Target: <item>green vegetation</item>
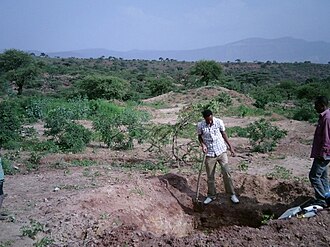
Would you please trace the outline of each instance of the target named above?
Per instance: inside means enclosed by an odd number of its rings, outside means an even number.
[[[15,242],[11,240],[10,240],[6,241],[1,241],[0,243],[0,247],[10,247],[14,245],[11,245]]]
[[[30,226],[25,226],[21,227],[21,231],[23,236],[27,236],[32,239],[35,239],[37,234],[44,231],[44,225],[39,222],[34,220],[30,220]]]
[[[39,168],[41,158],[49,153],[67,152],[76,153],[83,152],[93,142],[102,142],[112,149],[132,149],[136,143],[148,142],[150,146],[148,150],[157,153],[164,164],[200,160],[198,144],[195,138],[195,123],[200,120],[200,112],[207,107],[217,116],[258,117],[264,118],[276,113],[288,118],[315,123],[318,117],[313,108],[313,98],[319,94],[330,96],[330,64],[261,62],[254,63],[236,62],[221,63],[214,61],[185,62],[166,58],[158,61],[136,60],[126,60],[115,57],[92,59],[38,57],[18,50],[10,49],[0,55],[0,148],[5,150],[4,164],[6,174],[14,174],[12,162],[22,158],[27,170],[35,170]],[[187,89],[202,87],[201,86],[229,88],[250,97],[254,105],[244,103],[242,99],[234,98],[232,93],[224,91],[210,98],[205,98],[191,105],[187,105],[179,114],[177,123],[173,125],[154,125],[149,122],[149,114],[141,110],[147,104],[140,101],[172,91],[187,94]],[[244,128],[238,127],[226,128],[229,135],[249,138],[255,152],[268,152],[273,150],[286,132],[261,119]],[[161,100],[151,105],[155,108],[166,108],[168,103]],[[34,124],[42,125],[44,129],[42,139],[38,130],[34,128]],[[11,157],[15,153],[26,152],[23,156]],[[178,138],[188,139],[183,143],[178,142]]]
[[[216,82],[220,80],[223,72],[222,66],[218,63],[215,61],[210,61],[203,60],[196,62],[196,64],[190,70],[191,75],[195,75],[198,76],[197,82],[199,82],[196,86],[201,86],[205,85],[207,86],[211,84],[211,82]]]
[[[259,120],[254,122],[250,124],[245,128],[237,126],[227,128],[227,132],[229,136],[235,136],[249,138],[254,152],[258,152],[265,153],[272,151],[277,145],[280,139],[284,137],[287,133],[286,131],[274,126],[268,121],[264,119]]]
[[[268,224],[270,221],[274,219],[275,215],[272,213],[267,213],[269,212],[265,213],[262,215],[262,217],[261,224],[264,225]]]
[[[23,89],[24,86],[28,86],[28,84],[32,85],[31,84],[40,72],[40,67],[42,67],[42,63],[36,63],[35,59],[27,53],[25,52],[13,49],[10,49],[1,54],[0,55],[0,72],[4,73],[6,78],[11,81],[15,82],[18,89],[17,95],[22,95]]]
[[[291,171],[284,167],[277,165],[276,165],[273,170],[273,171],[267,174],[268,177],[271,177],[277,179],[290,179],[292,176],[292,171]]]
[[[21,231],[23,236],[27,236],[32,239],[35,240],[37,239],[37,236],[39,232],[45,232],[45,226],[39,222],[35,220],[30,220],[30,225],[28,226],[24,226],[20,228]],[[44,247],[48,246],[54,242],[55,241],[46,236],[45,236],[38,240],[32,245],[35,247]]]
[[[275,126],[271,125],[271,123],[265,119],[261,119],[261,120],[255,122],[251,124],[247,127],[248,135],[248,136],[250,140],[254,151],[264,153],[272,151],[276,146],[280,139],[284,137],[287,133],[285,130],[282,130]]]

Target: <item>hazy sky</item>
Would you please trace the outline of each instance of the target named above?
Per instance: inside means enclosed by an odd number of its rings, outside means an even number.
[[[0,49],[6,49],[13,48],[25,50],[36,50],[47,52],[64,51],[91,48],[105,48],[110,50],[125,51],[134,49],[153,50],[172,50],[193,49],[226,44],[232,42],[251,37],[276,38],[287,36],[304,39],[308,41],[323,41],[330,42],[330,0],[0,0]]]

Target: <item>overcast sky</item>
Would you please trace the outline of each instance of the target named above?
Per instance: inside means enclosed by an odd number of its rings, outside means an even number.
[[[38,50],[44,52],[50,52],[74,50],[92,48],[102,48],[119,51],[126,51],[134,49],[153,50],[181,50],[202,48],[224,44],[252,37],[271,38],[290,37],[303,39],[309,41],[323,41],[330,42],[330,0],[0,0],[0,49],[14,48],[24,50]]]

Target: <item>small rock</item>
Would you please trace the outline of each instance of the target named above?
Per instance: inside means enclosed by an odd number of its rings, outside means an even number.
[[[56,192],[60,190],[60,188],[56,187],[55,187],[53,191]]]

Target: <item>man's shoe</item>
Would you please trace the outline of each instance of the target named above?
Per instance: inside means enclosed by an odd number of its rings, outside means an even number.
[[[232,194],[230,198],[231,200],[234,204],[240,203],[239,202],[239,200],[235,194],[233,194],[233,196]]]
[[[208,197],[204,200],[203,204],[204,203],[206,205],[210,203],[214,200],[214,198]]]

